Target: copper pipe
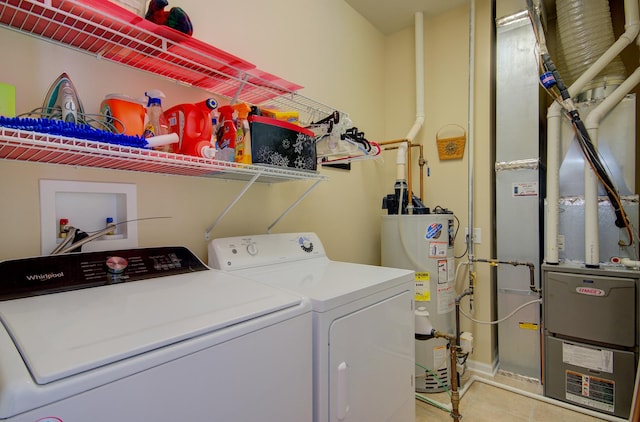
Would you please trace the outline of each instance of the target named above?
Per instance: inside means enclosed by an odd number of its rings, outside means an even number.
[[[456,355],[457,351],[457,347],[450,343],[450,355],[452,372],[451,377],[451,399],[452,407],[451,416],[453,421],[458,421],[463,417],[460,414],[459,409],[460,395],[458,390],[457,375],[457,359]]]
[[[459,337],[435,330],[432,333],[435,338],[444,338],[448,340],[450,353],[450,362],[451,396],[450,401],[451,399],[452,410],[450,415],[454,421],[458,421],[463,417],[459,412],[460,394],[458,389],[457,366],[458,339]]]
[[[424,167],[426,163],[426,160],[424,159],[423,150],[423,146],[422,144],[418,144],[419,148],[419,155],[418,162],[420,169],[420,201],[424,202]]]
[[[399,140],[394,140],[382,142],[377,143],[381,146],[402,143],[406,143],[408,147],[407,150],[407,187],[410,196],[412,193],[412,189],[411,152],[411,148],[418,147],[419,149],[419,154],[418,163],[420,167],[420,201],[424,201],[424,172],[423,168],[426,163],[423,154],[423,144],[418,144],[412,143],[406,139],[397,139]],[[397,149],[397,147],[392,147],[383,149],[387,150]]]

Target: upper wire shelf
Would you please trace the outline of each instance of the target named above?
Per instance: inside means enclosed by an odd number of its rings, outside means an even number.
[[[295,92],[303,87],[256,68],[253,64],[166,26],[157,25],[110,1],[98,0],[2,0],[0,4],[0,25],[104,59],[112,61],[155,74],[235,100],[257,105],[267,102],[278,105],[283,109],[299,111],[301,123],[306,125],[330,115],[334,110],[326,105],[305,97]]]

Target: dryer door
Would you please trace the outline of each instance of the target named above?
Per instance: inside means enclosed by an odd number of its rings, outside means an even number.
[[[414,387],[413,383],[414,365],[414,319],[411,307],[412,292],[406,291],[335,320],[331,326],[329,337],[329,351],[330,421],[378,421],[398,420],[407,421],[415,419]]]

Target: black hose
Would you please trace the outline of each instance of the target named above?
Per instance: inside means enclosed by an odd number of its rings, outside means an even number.
[[[616,217],[615,225],[619,228],[627,227],[628,221],[620,205],[620,199],[615,190],[614,185],[608,173],[600,160],[586,128],[580,117],[578,112],[574,110],[570,113],[572,125],[576,128],[578,139],[586,158],[594,171],[598,176],[605,188],[605,192],[610,201],[615,213]]]

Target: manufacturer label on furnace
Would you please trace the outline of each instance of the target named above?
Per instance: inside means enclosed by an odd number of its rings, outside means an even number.
[[[601,289],[589,287],[576,287],[576,292],[583,295],[595,296],[600,297],[605,296],[605,291]]]

